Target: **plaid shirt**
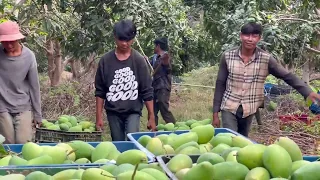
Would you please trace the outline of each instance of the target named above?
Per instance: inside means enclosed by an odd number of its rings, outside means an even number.
[[[214,112],[219,112],[221,110],[231,111],[234,115],[241,104],[243,108],[243,118],[247,117],[255,113],[264,100],[264,84],[266,77],[270,74],[282,79],[302,94],[305,98],[310,94],[311,90],[303,81],[285,69],[268,53],[259,48],[256,48],[254,55],[250,61],[246,65],[241,58],[240,47],[239,47],[226,51],[223,55],[220,63],[220,67],[217,79],[214,101]]]

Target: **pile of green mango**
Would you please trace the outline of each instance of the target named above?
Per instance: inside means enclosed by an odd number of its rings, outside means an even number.
[[[125,163],[120,165],[111,164],[107,164],[100,167],[93,167],[85,169],[67,169],[57,173],[52,176],[40,171],[36,171],[32,172],[27,175],[19,174],[11,174],[3,176],[0,176],[0,180],[116,180],[114,179],[121,180],[131,180],[134,173],[134,179],[151,180],[169,180],[169,179],[158,163],[152,163],[148,164],[144,163],[141,163],[137,165],[133,165],[128,163]]]
[[[186,121],[176,122],[175,124],[171,123],[163,124],[158,124],[157,129],[159,131],[167,131],[184,130],[189,130],[197,126],[203,125],[207,125],[212,123],[212,120],[210,119],[199,120],[191,119]]]
[[[95,127],[95,123],[91,122],[87,120],[82,120],[78,119],[74,116],[65,115],[61,115],[56,121],[49,121],[45,119],[42,120],[42,124],[41,127],[44,128],[51,130],[61,131],[72,132],[92,132],[96,131]]]
[[[188,132],[184,133],[178,135],[173,132],[169,134],[160,134],[153,137],[146,135],[141,136],[137,141],[148,150],[156,156],[160,155],[171,154],[199,154],[212,151],[214,152],[219,151],[220,147],[213,148],[214,141],[210,141],[214,138],[215,131],[214,127],[210,124],[205,125],[200,125],[195,127]],[[247,140],[241,136],[241,138],[239,135],[239,139],[246,142]]]
[[[301,149],[299,147],[294,141],[287,137],[280,137],[272,144],[268,145],[258,144],[254,144],[239,138],[241,136],[237,136],[227,133],[222,133],[215,136],[210,142],[213,148],[219,148],[219,150],[207,152],[199,155],[195,163],[188,154],[180,153],[172,156],[170,160],[166,164],[169,170],[175,175],[178,180],[192,180],[196,179],[207,180],[270,180],[320,180],[320,162],[311,162],[303,160]]]
[[[23,145],[21,155],[11,153],[1,159],[0,160],[0,166],[9,166],[13,165],[18,166],[32,166],[41,165],[64,164],[84,164],[91,163],[100,164],[111,163],[115,163],[119,165],[127,163],[134,165],[141,163],[147,163],[148,161],[146,154],[142,151],[137,149],[132,149],[125,151],[121,153],[112,142],[107,141],[101,142],[95,147],[86,142],[78,140],[68,142],[64,143],[59,143],[54,146],[44,145],[39,145],[35,143],[31,142],[26,143]]]

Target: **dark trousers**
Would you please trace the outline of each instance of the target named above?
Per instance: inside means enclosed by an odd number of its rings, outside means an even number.
[[[158,112],[160,111],[162,117],[166,123],[170,123],[170,122],[175,124],[176,121],[172,113],[169,109],[169,105],[170,93],[171,92],[166,89],[158,89],[160,90],[156,90],[154,94],[154,109],[156,125],[158,125]]]
[[[127,136],[125,136],[129,133],[139,132],[140,122],[140,114],[136,113],[132,114],[127,114],[113,113],[107,112],[107,119],[109,123],[109,127],[110,129],[112,141],[126,141]]]
[[[253,114],[245,118],[242,118],[243,113],[243,109],[241,105],[240,105],[236,113],[237,114],[234,114],[228,111],[222,110],[222,124],[223,128],[228,128],[237,132],[243,135],[244,136],[248,137],[252,121],[253,118],[255,114]]]

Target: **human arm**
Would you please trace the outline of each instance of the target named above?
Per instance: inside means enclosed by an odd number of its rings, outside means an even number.
[[[219,70],[218,73],[215,88],[213,103],[213,125],[220,127],[220,122],[218,114],[220,112],[220,108],[224,92],[225,92],[226,88],[226,83],[228,76],[228,70],[225,58],[225,55],[223,54],[220,60]]]
[[[104,64],[103,59],[101,59],[98,66],[95,77],[95,86],[96,108],[96,129],[99,130],[103,129],[103,122],[102,113],[104,101],[106,98],[106,87],[104,79]]]
[[[138,57],[139,61],[136,62],[138,62],[139,72],[138,70],[139,80],[139,97],[140,95],[145,103],[145,104],[148,111],[148,125],[152,130],[156,130],[154,114],[153,101],[153,93],[152,80],[150,75],[148,72],[148,68],[146,62],[140,59],[142,58]]]
[[[40,86],[38,72],[37,68],[37,64],[35,56],[33,56],[32,64],[31,64],[27,77],[30,84],[30,97],[32,105],[33,112],[34,118],[34,122],[40,125],[42,121],[41,105],[41,101]]]
[[[283,80],[289,85],[295,89],[305,98],[307,98],[310,94],[312,91],[310,87],[298,77],[292,73],[290,72],[281,65],[271,56],[269,60],[268,67],[268,69],[269,73],[278,78]]]

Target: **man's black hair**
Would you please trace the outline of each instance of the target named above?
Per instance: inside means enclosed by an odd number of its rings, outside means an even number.
[[[135,24],[130,20],[122,20],[118,22],[114,25],[114,27],[113,32],[116,38],[121,41],[129,41],[135,38],[137,31]]]
[[[159,45],[162,50],[164,51],[168,51],[168,39],[165,37],[158,37],[160,38],[156,38],[154,41],[154,44],[157,45]]]
[[[254,22],[250,22],[246,24],[241,27],[241,33],[244,34],[257,34],[261,35],[262,33],[262,26],[259,24]]]

